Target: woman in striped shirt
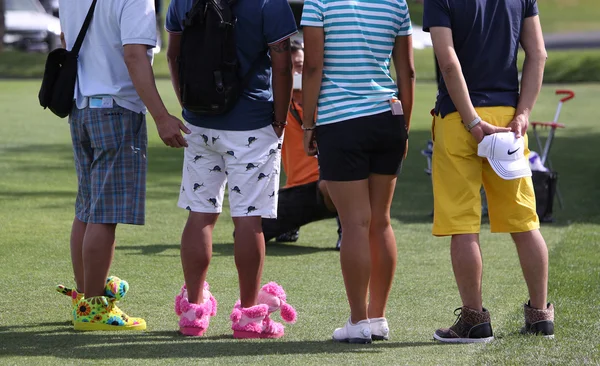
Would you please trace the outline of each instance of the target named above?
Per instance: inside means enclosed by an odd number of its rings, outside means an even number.
[[[305,56],[303,75],[304,118],[303,122],[305,150],[310,155],[318,154],[322,177],[327,183],[342,224],[341,264],[351,315],[344,327],[336,329],[333,334],[333,340],[357,343],[369,343],[373,340],[388,339],[389,333],[385,310],[396,266],[397,249],[393,230],[390,224],[390,210],[397,177],[406,152],[414,94],[414,69],[412,47],[412,29],[406,0],[305,0],[301,24],[304,28]],[[396,72],[396,83],[392,78],[389,63],[393,60]]]

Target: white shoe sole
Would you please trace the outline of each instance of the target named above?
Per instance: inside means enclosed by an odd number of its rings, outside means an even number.
[[[471,343],[488,343],[494,340],[494,337],[480,338],[443,338],[434,333],[434,339],[441,342],[446,343],[458,343],[462,344]]]

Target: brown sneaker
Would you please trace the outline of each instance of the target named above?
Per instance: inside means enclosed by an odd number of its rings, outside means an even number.
[[[434,339],[446,343],[486,343],[492,341],[494,338],[490,322],[490,313],[484,308],[482,312],[477,311],[463,306],[463,307],[455,309],[454,313],[457,317],[456,323],[449,328],[438,329],[434,334]]]
[[[548,303],[547,308],[543,310],[530,307],[530,302],[524,305],[525,326],[521,330],[521,334],[531,334],[540,335],[545,338],[552,339],[554,338],[554,308],[552,304]]]

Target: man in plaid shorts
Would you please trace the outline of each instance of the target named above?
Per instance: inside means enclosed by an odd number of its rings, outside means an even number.
[[[159,135],[165,144],[172,147],[188,146],[180,131],[189,132],[182,122],[168,113],[156,89],[151,63],[152,49],[156,44],[156,24],[153,0],[114,0],[98,2],[80,53],[74,106],[69,119],[78,181],[76,212],[71,235],[71,253],[77,289],[72,290],[59,285],[59,292],[71,295],[73,302],[73,321],[76,330],[111,330],[146,329],[144,319],[127,317],[115,304],[128,290],[128,283],[108,274],[115,249],[115,230],[118,223],[140,225],[144,224],[147,137],[145,115],[147,105],[156,122]],[[63,47],[72,47],[93,0],[60,0],[60,7]]]

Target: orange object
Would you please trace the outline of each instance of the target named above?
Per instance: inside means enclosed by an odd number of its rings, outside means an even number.
[[[301,128],[301,122],[296,119],[290,111],[288,111],[287,122],[282,150],[282,158],[283,168],[287,177],[285,188],[306,184],[317,181],[319,177],[319,170],[317,158],[307,156],[304,150],[303,142],[304,132]],[[292,100],[291,107],[295,109],[302,118],[302,107]]]

